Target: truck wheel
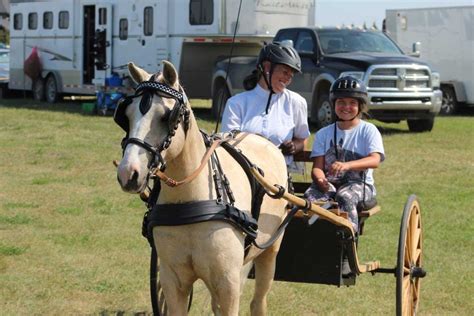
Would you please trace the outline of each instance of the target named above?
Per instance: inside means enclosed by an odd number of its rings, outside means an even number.
[[[227,101],[230,97],[230,93],[225,85],[219,85],[215,91],[212,100],[212,117],[216,119],[221,119],[223,114],[225,105]]]
[[[39,77],[33,81],[32,88],[33,99],[36,101],[44,101],[45,99],[45,91],[44,82],[43,78]]]
[[[59,96],[57,87],[57,83],[55,77],[51,75],[47,77],[45,87],[46,101],[49,103],[56,103],[58,99]]]
[[[442,103],[440,111],[440,114],[445,115],[451,115],[457,112],[458,104],[456,97],[453,87],[449,86],[442,86],[441,89],[443,93]]]
[[[434,117],[432,117],[427,119],[407,120],[408,126],[410,132],[427,132],[432,130],[434,123]]]
[[[317,100],[316,106],[312,108],[311,115],[311,119],[312,123],[315,123],[317,128],[321,128],[326,126],[334,122],[335,115],[332,106],[330,102],[329,95],[326,93],[322,93]]]

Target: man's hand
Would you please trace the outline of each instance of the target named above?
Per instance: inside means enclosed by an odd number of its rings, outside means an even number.
[[[283,142],[279,147],[284,155],[294,155],[296,151],[296,147],[293,141],[289,140],[290,141]]]

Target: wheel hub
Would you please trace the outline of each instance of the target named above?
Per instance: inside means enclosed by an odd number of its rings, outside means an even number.
[[[318,112],[318,118],[319,122],[323,123],[324,127],[325,126],[331,123],[332,113],[331,105],[330,102],[327,101],[322,103],[320,108]]]
[[[424,278],[426,275],[426,271],[421,267],[416,266],[412,266],[410,269],[410,276],[412,280],[416,278]]]

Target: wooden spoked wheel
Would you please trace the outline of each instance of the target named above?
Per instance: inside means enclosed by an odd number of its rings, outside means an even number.
[[[397,302],[396,311],[398,316],[412,315],[416,315],[420,298],[420,281],[426,274],[422,267],[422,233],[421,212],[419,203],[415,195],[411,195],[406,202],[401,223],[398,250],[398,255],[396,271],[397,284],[396,285],[396,298]]]

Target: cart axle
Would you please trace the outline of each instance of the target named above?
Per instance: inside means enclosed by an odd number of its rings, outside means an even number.
[[[395,274],[396,272],[396,268],[380,268],[376,269],[372,271],[371,270],[372,274],[379,273],[384,273]]]

